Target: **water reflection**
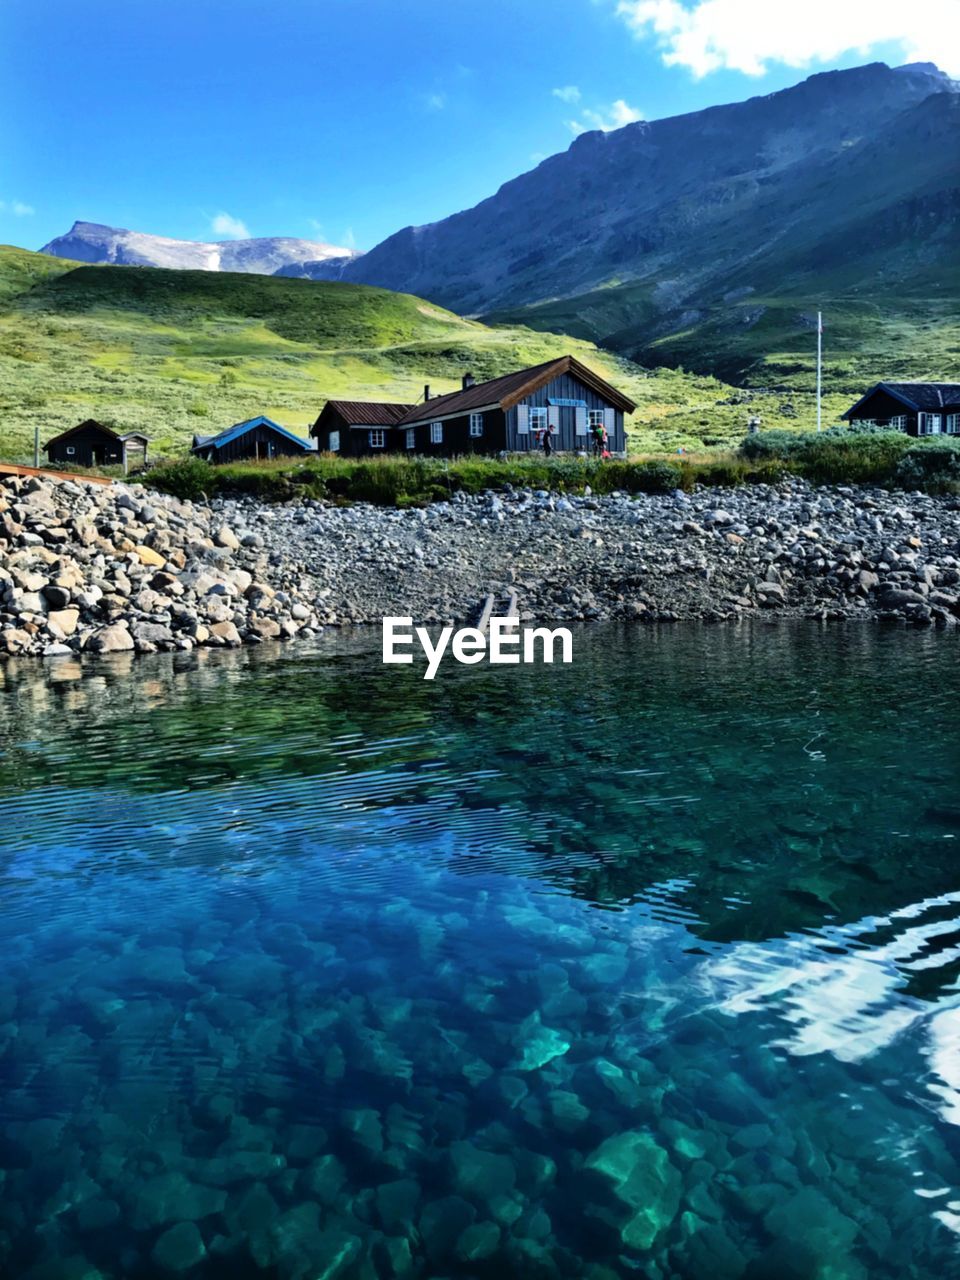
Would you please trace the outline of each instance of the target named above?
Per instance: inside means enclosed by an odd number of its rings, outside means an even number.
[[[313,650],[220,652],[58,666],[46,680],[28,663],[0,667],[0,817],[3,823],[0,1007],[0,1156],[7,1175],[0,1207],[0,1261],[9,1275],[202,1276],[749,1276],[895,1277],[949,1274],[956,1263],[960,896],[955,868],[958,740],[956,638],[944,634],[763,627],[584,631],[573,668],[443,671],[434,685],[401,668],[382,669],[368,637],[326,639]]]

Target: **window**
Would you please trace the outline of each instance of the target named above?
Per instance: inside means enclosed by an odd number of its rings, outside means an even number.
[[[895,415],[889,421],[889,425],[891,429],[906,431],[907,425],[907,415]]]
[[[602,409],[592,409],[588,411],[588,425],[591,433],[598,427],[604,427],[604,414]]]
[[[385,448],[385,431],[382,429],[371,429],[368,434],[369,446],[372,448]]]
[[[330,431],[329,436],[328,445],[329,451],[337,452],[340,448],[340,431]]]
[[[547,408],[538,406],[529,408],[529,430],[533,432],[544,431],[547,427]]]
[[[918,435],[928,435],[939,434],[941,431],[941,415],[937,414],[921,412],[918,416]]]
[[[946,416],[945,427],[946,434],[960,434],[960,413],[953,413]]]
[[[66,446],[65,451],[68,456],[71,456],[75,455],[75,446]]]
[[[469,417],[469,433],[471,437],[481,437],[483,434],[483,417],[482,413],[471,413]]]
[[[443,426],[442,422],[433,422],[430,427],[431,437],[431,443],[435,444],[439,444],[443,442]]]
[[[415,448],[416,440],[416,433],[414,428],[407,428],[405,434],[405,444],[407,449],[411,449]]]

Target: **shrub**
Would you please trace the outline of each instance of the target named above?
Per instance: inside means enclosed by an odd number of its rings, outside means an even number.
[[[621,489],[634,493],[661,493],[670,492],[681,487],[683,476],[682,465],[670,461],[653,459],[634,463],[612,461],[600,464],[597,470],[597,483],[594,487],[603,492]]]
[[[159,490],[184,500],[196,500],[212,494],[218,488],[218,478],[214,467],[198,458],[188,458],[159,465],[151,469],[144,477],[144,482]]]
[[[853,431],[841,426],[816,434],[774,430],[749,436],[741,444],[740,453],[743,458],[756,461],[778,460],[789,470],[817,484],[893,484],[897,465],[902,455],[910,447],[910,438],[901,432],[885,430]]]
[[[928,438],[915,441],[901,456],[895,471],[895,482],[902,487],[909,489],[925,489],[932,492],[955,492],[960,485],[960,440],[947,438]]]
[[[683,462],[683,487],[688,490],[696,483],[709,487],[764,483],[773,484],[782,479],[789,469],[783,461],[773,458],[754,461],[730,456],[703,462]]]

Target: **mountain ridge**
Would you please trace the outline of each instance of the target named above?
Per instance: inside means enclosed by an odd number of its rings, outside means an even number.
[[[925,69],[895,69],[876,63],[844,71],[823,72],[776,93],[610,131],[584,133],[567,149],[508,182],[483,202],[437,222],[399,231],[346,268],[344,279],[409,290],[466,314],[486,314],[507,308],[522,308],[613,283],[661,276],[681,258],[713,264],[715,253],[697,255],[705,234],[732,217],[749,216],[749,203],[804,170],[815,184],[817,165],[851,147],[855,149],[904,110],[939,92],[954,92],[951,80]],[[749,225],[740,225],[731,237],[733,249],[752,244]]]
[[[318,273],[314,278],[336,279],[345,265],[358,255],[356,251],[345,247],[286,236],[251,238],[217,241],[188,241],[78,220],[65,235],[56,237],[41,248],[40,253],[92,264],[128,265],[272,275],[307,261]]]

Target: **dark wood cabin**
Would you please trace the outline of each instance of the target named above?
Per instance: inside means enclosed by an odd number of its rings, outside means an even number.
[[[213,436],[194,436],[191,451],[193,455],[215,464],[246,460],[267,460],[279,457],[298,456],[315,452],[315,446],[309,441],[295,435],[268,418],[260,416],[237,424]]]
[[[316,439],[318,449],[347,456],[371,456],[383,452],[396,452],[402,449],[402,440],[396,423],[415,406],[409,404],[331,400],[327,402],[311,429],[311,435]]]
[[[49,462],[86,467],[122,466],[126,473],[132,465],[139,466],[146,465],[149,437],[139,432],[120,434],[93,419],[89,419],[51,439],[44,446]]]
[[[850,422],[900,430],[911,436],[946,435],[960,435],[960,384],[923,382],[879,382],[841,417]]]
[[[624,415],[635,410],[635,403],[573,357],[566,356],[480,383],[467,373],[459,391],[431,397],[427,386],[422,404],[410,407],[349,402],[349,415],[358,419],[349,425],[352,451],[368,453],[386,451],[438,456],[536,451],[542,447],[542,433],[549,428],[554,451],[592,451],[594,426],[604,426],[611,454],[625,451]],[[342,452],[345,436],[343,402],[328,402],[311,431],[320,437],[320,448],[331,448],[329,435],[340,432],[337,442]],[[390,410],[392,421],[374,425],[366,420],[383,410]],[[352,445],[354,429],[365,433],[358,449]],[[394,418],[393,412],[402,407],[406,411]]]

